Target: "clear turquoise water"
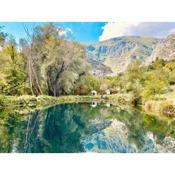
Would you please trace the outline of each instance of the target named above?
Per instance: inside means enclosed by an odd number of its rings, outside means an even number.
[[[0,152],[11,152],[34,153],[76,153],[87,152],[110,153],[128,153],[141,152],[145,153],[150,152],[150,153],[159,152],[175,152],[175,124],[173,121],[169,122],[164,120],[161,120],[154,116],[147,115],[140,111],[128,108],[124,108],[102,104],[93,105],[89,104],[65,104],[52,107],[39,111],[34,112],[27,115],[20,115],[12,111],[4,110],[0,111]]]

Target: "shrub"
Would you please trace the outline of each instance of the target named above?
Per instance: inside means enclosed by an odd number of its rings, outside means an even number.
[[[172,102],[168,101],[161,103],[160,108],[160,112],[164,115],[171,117],[175,117],[175,106]]]
[[[1,95],[0,96],[0,107],[3,107],[4,105],[4,99],[5,97]]]

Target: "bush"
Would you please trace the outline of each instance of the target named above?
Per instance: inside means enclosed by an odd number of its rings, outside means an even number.
[[[1,95],[0,96],[0,107],[4,107],[4,101],[5,97]]]
[[[158,101],[154,100],[150,100],[146,102],[144,106],[144,110],[147,112],[150,112],[155,114],[158,115],[162,114],[163,116],[174,117],[175,117],[175,105],[170,101],[164,100]]]
[[[175,105],[171,102],[166,102],[168,101],[164,102],[163,102],[160,107],[160,110],[162,114],[170,117],[175,117]]]

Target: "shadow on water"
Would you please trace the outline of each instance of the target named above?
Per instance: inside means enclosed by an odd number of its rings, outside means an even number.
[[[0,110],[0,152],[14,152],[37,153],[66,153],[91,152],[167,152],[175,152],[175,123],[161,120],[153,116],[147,115],[144,113],[133,109],[101,104],[92,107],[92,104],[61,104],[63,105],[54,106],[44,110],[38,111],[25,115],[21,115],[9,110]]]

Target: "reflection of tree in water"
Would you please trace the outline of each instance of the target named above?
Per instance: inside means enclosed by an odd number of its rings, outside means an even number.
[[[170,137],[175,138],[175,121],[171,121],[171,122],[167,120],[168,121],[162,120],[161,120],[153,116],[150,116],[145,114],[144,117],[144,122],[146,130],[151,131],[156,137],[156,139],[157,143],[161,144],[164,138],[169,136]]]
[[[109,108],[99,105],[95,108],[91,108],[88,104],[67,104],[63,105],[60,105],[46,109],[41,111],[37,111],[26,116],[22,116],[18,114],[11,111],[0,111],[0,152],[71,152],[81,152],[85,151],[81,142],[82,138],[104,129],[110,125],[110,121],[114,119],[124,123],[128,130],[128,134],[127,134],[129,143],[135,144],[138,149],[143,149],[145,142],[145,137],[148,131],[151,131],[156,138],[157,138],[157,142],[161,143],[164,138],[168,136],[175,138],[175,123],[173,122],[169,123],[165,121],[158,120],[158,119],[152,116],[147,115],[136,110],[126,109],[122,109],[119,107],[115,107],[113,106]]]
[[[138,148],[139,149],[143,148],[143,147],[145,144],[145,139],[146,131],[144,125],[143,119],[141,115],[140,114],[140,113],[135,112],[131,113],[133,114],[129,121],[130,121],[130,125],[128,122],[128,125],[127,125],[129,129],[129,140],[134,143],[135,143]]]
[[[24,152],[83,152],[83,147],[80,142],[81,133],[84,128],[84,124],[81,120],[76,111],[76,105],[60,105],[45,110],[37,113],[34,113],[32,117],[28,131],[27,145],[24,141],[23,143],[25,145],[21,146],[26,150],[21,151]],[[32,127],[35,126],[34,130]]]
[[[53,107],[47,109],[43,111],[33,113],[31,118],[29,114],[28,120],[25,125],[27,129],[24,138],[23,145],[20,146],[20,152],[83,152],[84,150],[83,146],[81,142],[81,138],[86,136],[88,134],[92,134],[93,130],[92,130],[90,121],[100,115],[100,111],[101,107],[97,107],[96,109],[90,107],[89,104],[66,104],[64,105],[60,105]],[[96,127],[96,130],[102,129],[102,125],[106,126],[103,122],[101,126]],[[30,120],[30,124],[26,124],[29,122]]]
[[[157,143],[161,144],[164,138],[168,136],[175,138],[175,121],[170,123],[167,121],[163,120],[159,120],[157,117],[148,115],[142,112],[137,110],[133,110],[127,109],[122,110],[119,108],[114,107],[110,109],[111,117],[111,118],[115,118],[120,121],[124,123],[127,126],[128,130],[128,139],[130,143],[135,143],[139,150],[140,149],[144,146],[145,142],[145,137],[147,132],[149,131],[153,133],[153,137],[155,137]]]
[[[80,142],[81,137],[86,135],[88,132],[86,126],[88,126],[88,122],[96,116],[98,115],[98,108],[94,109],[90,108],[89,105],[85,104],[77,105],[79,104],[66,104],[64,105],[60,105],[43,110],[31,113],[26,116],[22,116],[18,114],[14,113],[5,112],[1,113],[4,117],[0,119],[0,143],[2,143],[0,146],[0,152],[12,152],[15,145],[15,150],[13,151],[20,152],[84,152],[83,146]]]
[[[48,141],[48,146],[46,146],[47,153],[48,152],[82,152],[83,148],[80,142],[81,132],[82,128],[83,130],[84,124],[79,120],[79,116],[75,113],[73,112],[76,110],[76,106],[64,105],[60,105],[59,107],[55,107],[48,109],[47,114],[46,120],[44,126],[43,138]]]
[[[21,130],[21,128],[20,127],[23,122],[19,114],[10,112],[11,111],[3,110],[5,111],[0,111],[0,152],[12,152],[15,147],[15,143],[16,145],[19,140],[20,139],[16,139],[19,137]]]

